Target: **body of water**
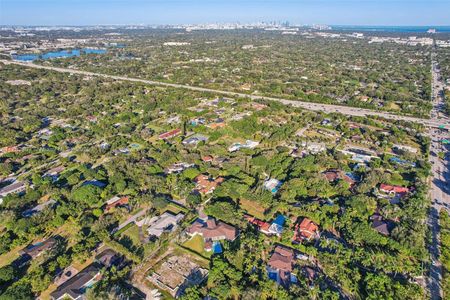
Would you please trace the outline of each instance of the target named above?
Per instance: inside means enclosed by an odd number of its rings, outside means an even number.
[[[70,57],[79,56],[83,54],[104,54],[108,51],[105,49],[100,49],[85,48],[81,49],[62,50],[58,51],[52,51],[40,54],[16,54],[12,55],[13,60],[26,61],[33,61],[38,59],[42,59],[46,60],[54,58],[63,58]]]
[[[383,32],[397,32],[426,33],[430,28],[436,29],[437,33],[450,33],[450,26],[367,26],[337,25],[333,25],[330,27],[334,30],[353,31],[369,31],[378,32],[376,31]]]

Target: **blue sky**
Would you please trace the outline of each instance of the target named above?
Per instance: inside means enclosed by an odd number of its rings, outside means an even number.
[[[174,24],[189,23],[230,22],[279,21],[289,21],[296,24],[370,25],[450,25],[450,0],[294,0],[153,0],[0,0],[0,24],[7,25],[85,25],[108,24]]]

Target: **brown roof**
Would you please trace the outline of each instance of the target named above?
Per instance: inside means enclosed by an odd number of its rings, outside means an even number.
[[[207,156],[203,156],[202,159],[201,157],[202,161],[206,162],[210,162],[213,161],[213,157],[209,155],[205,155]]]
[[[117,200],[111,203],[108,203],[105,208],[106,211],[108,211],[115,207],[124,205],[129,203],[129,198],[127,197],[122,197]]]
[[[159,135],[159,139],[166,139],[171,138],[181,133],[181,129],[178,128],[161,134]]]
[[[385,220],[382,216],[378,214],[375,214],[370,217],[370,219],[372,222],[372,228],[379,232],[381,234],[385,235],[389,235],[392,230],[395,226],[394,222],[393,222],[389,220]]]
[[[409,192],[409,190],[407,187],[395,186],[385,184],[381,184],[380,186],[380,190],[385,191],[383,192],[388,192],[392,191],[396,193],[403,194],[405,194]]]
[[[328,171],[324,173],[325,176],[328,181],[332,182],[338,179],[339,179],[339,173],[336,171]]]
[[[45,251],[47,251],[51,249],[56,245],[57,241],[54,237],[52,237],[42,242],[31,245],[27,247],[22,250],[23,253],[28,255],[33,258],[35,258],[42,254]]]
[[[244,218],[247,219],[248,222],[256,226],[257,226],[258,230],[265,232],[268,232],[270,227],[270,224],[268,223],[253,217],[248,215],[244,215]]]
[[[304,239],[309,239],[316,234],[318,230],[318,226],[308,218],[304,218],[301,223],[296,225],[295,228],[294,238],[293,239],[298,242],[300,242]]]
[[[268,264],[271,268],[291,272],[294,260],[294,252],[292,249],[280,246],[277,246],[274,251],[274,252],[269,260]]]
[[[206,175],[202,174],[199,174],[194,180],[197,185],[197,189],[200,193],[205,194],[212,192],[214,189],[224,181],[224,178],[220,177],[213,179],[210,177]]]
[[[314,280],[317,276],[317,272],[313,268],[306,266],[303,270],[306,276],[309,280]]]
[[[58,287],[55,291],[51,293],[51,298],[56,300],[65,298],[66,296],[72,299],[79,299],[86,291],[85,287],[91,280],[98,281],[101,277],[100,271],[101,267],[97,264],[93,263],[74,276]]]
[[[206,223],[198,219],[187,229],[187,232],[191,234],[200,234],[206,239],[215,239],[223,237],[228,240],[233,241],[237,236],[237,229],[233,226],[220,221],[215,222],[217,221],[212,218],[208,218]]]

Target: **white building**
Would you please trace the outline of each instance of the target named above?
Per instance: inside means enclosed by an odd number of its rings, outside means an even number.
[[[184,218],[184,214],[182,213],[175,215],[169,212],[165,212],[161,215],[153,218],[149,220],[148,224],[149,226],[147,230],[150,236],[155,236],[159,238],[164,232],[170,232],[174,231],[177,227],[179,222]]]

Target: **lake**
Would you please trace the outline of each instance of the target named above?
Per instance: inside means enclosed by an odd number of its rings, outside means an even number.
[[[40,54],[18,54],[12,55],[13,60],[26,61],[33,61],[38,59],[42,59],[46,60],[56,58],[63,58],[79,56],[83,54],[104,54],[108,51],[105,49],[100,49],[85,48],[81,49],[64,50],[56,51],[52,51]]]

